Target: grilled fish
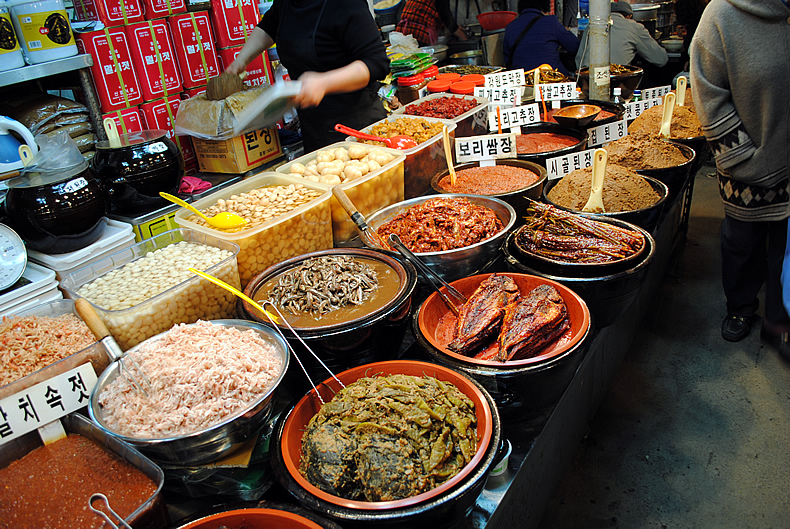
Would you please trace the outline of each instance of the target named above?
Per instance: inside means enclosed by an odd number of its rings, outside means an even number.
[[[530,357],[538,353],[541,349],[564,333],[570,324],[565,303],[559,293],[553,286],[544,284],[537,287],[517,302],[507,306],[505,312],[499,337],[499,350],[495,358],[502,362]]]
[[[508,276],[493,274],[482,282],[464,305],[460,308],[457,323],[455,340],[448,345],[449,349],[460,354],[468,355],[483,345],[487,339],[499,333],[506,306],[516,300],[520,296],[518,286],[512,278]]]

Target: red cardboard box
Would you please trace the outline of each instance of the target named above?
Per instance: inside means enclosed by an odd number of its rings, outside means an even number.
[[[211,15],[213,26],[216,32],[219,48],[226,48],[245,44],[247,39],[259,21],[260,17],[257,2],[253,0],[211,0]],[[238,8],[241,1],[241,9]]]
[[[93,58],[93,64],[90,69],[102,111],[106,113],[136,105],[142,102],[142,92],[134,70],[125,32],[123,28],[106,28],[106,29],[76,34],[77,46],[81,53],[89,53]]]
[[[178,60],[184,88],[192,88],[207,84],[208,79],[221,73],[220,69],[208,14],[204,11],[173,16],[168,18],[168,23],[170,27],[173,39],[173,43]]]
[[[182,13],[187,11],[185,0],[142,0],[144,7],[144,16],[146,20],[155,19]]]
[[[168,138],[176,143],[181,151],[185,161],[195,158],[195,154],[191,139],[187,136],[175,136],[174,131],[174,123],[181,100],[181,94],[176,94],[168,97],[145,103],[143,103],[140,107],[148,129],[160,129],[166,131]],[[170,108],[170,112],[168,112],[168,104]]]
[[[129,25],[125,27],[134,65],[141,86],[144,101],[150,101],[174,93],[180,92],[182,88],[182,83],[167,25],[164,20],[156,20]]]
[[[119,134],[124,134],[141,131],[145,129],[140,112],[139,107],[135,106],[108,113],[102,115],[102,121],[110,116],[115,121],[116,127]]]
[[[143,21],[144,17],[142,5],[139,0],[73,0],[74,10],[76,19],[80,21],[90,21],[99,20],[107,27],[112,27],[121,26]]]
[[[206,86],[204,85],[199,87],[193,88],[182,92],[182,99],[188,99],[206,93]]]
[[[265,49],[263,54],[257,57],[249,63],[246,68],[247,75],[244,82],[250,87],[267,86],[271,84],[271,81],[266,64],[268,60]],[[221,49],[219,51],[220,64],[223,70],[227,69],[244,46],[238,46],[233,48]]]

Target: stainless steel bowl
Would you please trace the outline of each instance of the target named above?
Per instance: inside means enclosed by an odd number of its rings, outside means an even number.
[[[482,64],[483,55],[482,50],[471,50],[453,54],[450,57],[450,62],[454,64],[463,65],[478,65]]]
[[[511,205],[500,199],[478,195],[464,194],[443,194],[440,198],[466,198],[472,203],[486,207],[494,211],[504,225],[504,229],[493,237],[469,246],[453,250],[433,252],[415,252],[429,267],[446,280],[450,281],[471,275],[484,269],[487,265],[498,257],[499,249],[507,234],[513,227],[517,219],[516,212]],[[410,207],[420,204],[428,200],[439,198],[436,194],[409,199],[378,210],[367,217],[367,223],[371,228],[376,229]],[[394,256],[399,255],[394,252],[387,252]]]
[[[127,442],[152,459],[161,462],[186,466],[200,464],[216,460],[234,450],[257,433],[270,417],[273,393],[280,384],[288,367],[290,355],[287,344],[274,330],[261,324],[243,320],[228,320],[211,320],[214,325],[233,327],[242,330],[252,329],[273,345],[282,360],[281,371],[268,391],[241,411],[205,429],[185,435],[166,438],[139,438],[122,435],[116,432],[104,423],[102,408],[98,402],[99,395],[106,386],[119,375],[120,367],[118,360],[110,365],[98,379],[90,398],[89,413],[92,420],[99,428]],[[131,348],[128,352],[134,352],[146,344],[160,340],[165,333],[160,333]]]

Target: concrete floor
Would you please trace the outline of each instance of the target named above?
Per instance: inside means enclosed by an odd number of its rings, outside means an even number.
[[[760,341],[759,322],[754,323],[750,336],[738,343],[725,342],[720,335],[720,323],[726,313],[720,273],[719,233],[723,212],[712,167],[704,166],[696,177],[687,241],[676,253],[652,311],[647,314],[631,350],[611,384],[610,390],[590,425],[590,429],[540,523],[540,529],[597,528],[650,529],[723,528],[776,529],[790,527],[790,367],[773,348]]]

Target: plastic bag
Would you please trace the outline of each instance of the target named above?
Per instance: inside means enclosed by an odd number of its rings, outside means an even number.
[[[411,35],[405,35],[399,32],[392,31],[394,32],[389,33],[389,38],[390,46],[388,52],[390,53],[400,53],[407,55],[421,52],[418,41]]]
[[[175,122],[175,135],[188,135],[207,140],[225,140],[234,137],[233,131],[236,124],[236,117],[269,87],[265,86],[242,91],[232,95],[223,100],[213,101],[207,100],[205,94],[184,100],[180,104]]]
[[[33,134],[37,134],[44,127],[61,117],[79,113],[87,114],[87,108],[83,105],[61,97],[36,93],[17,97],[4,102],[9,108],[9,115],[27,127]]]
[[[44,134],[39,134],[35,136],[35,141],[39,147],[39,151],[36,155],[31,166],[25,169],[28,171],[35,172],[54,172],[70,168],[85,162],[85,160],[78,146],[68,133],[64,130],[52,135]]]

